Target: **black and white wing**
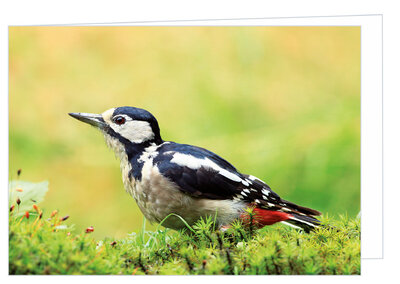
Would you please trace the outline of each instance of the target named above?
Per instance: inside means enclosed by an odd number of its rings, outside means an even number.
[[[272,210],[280,210],[284,208],[288,208],[306,214],[319,215],[318,211],[300,206],[281,199],[267,184],[254,176],[242,174],[236,170],[236,168],[224,159],[212,152],[202,148],[190,145],[167,142],[158,149],[158,155],[154,158],[153,163],[159,170],[161,174],[176,184],[180,190],[194,197],[213,199],[224,199],[241,200],[259,207]]]

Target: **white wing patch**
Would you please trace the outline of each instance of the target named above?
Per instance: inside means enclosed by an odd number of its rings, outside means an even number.
[[[249,180],[254,181],[255,180],[259,181],[263,183],[265,183],[265,182],[258,178],[252,175],[249,175]]]
[[[240,177],[235,174],[228,171],[222,168],[212,161],[207,158],[201,159],[188,154],[179,153],[175,153],[172,158],[170,162],[175,163],[181,166],[185,166],[195,170],[200,168],[201,167],[211,168],[217,172],[221,175],[227,178],[236,182],[243,182],[243,181]]]
[[[264,189],[262,189],[262,193],[266,196],[268,196],[270,193],[268,190]]]

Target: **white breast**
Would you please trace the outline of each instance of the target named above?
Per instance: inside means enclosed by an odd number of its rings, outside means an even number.
[[[141,180],[131,180],[129,183],[129,166],[123,165],[122,164],[126,160],[120,159],[125,189],[133,196],[142,212],[149,221],[159,223],[172,213],[179,215],[191,225],[195,223],[201,216],[213,215],[217,214],[217,222],[222,225],[230,223],[242,213],[245,207],[244,203],[238,200],[214,200],[194,198],[189,195],[182,192],[177,185],[161,175],[157,167],[153,165],[153,159],[157,154],[157,146],[151,146],[145,150],[148,150],[140,157],[140,161],[144,162],[142,170]],[[179,218],[172,216],[163,222],[163,226],[175,229],[179,229],[185,226]]]

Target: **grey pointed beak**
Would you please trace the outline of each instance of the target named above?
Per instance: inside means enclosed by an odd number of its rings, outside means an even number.
[[[97,114],[85,113],[69,113],[69,115],[81,121],[89,124],[98,128],[103,129],[106,127],[106,124],[104,120],[101,115]]]

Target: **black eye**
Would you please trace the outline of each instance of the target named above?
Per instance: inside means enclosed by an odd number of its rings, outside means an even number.
[[[126,120],[125,119],[124,117],[120,116],[116,117],[115,117],[113,121],[117,124],[120,125],[124,124]]]

